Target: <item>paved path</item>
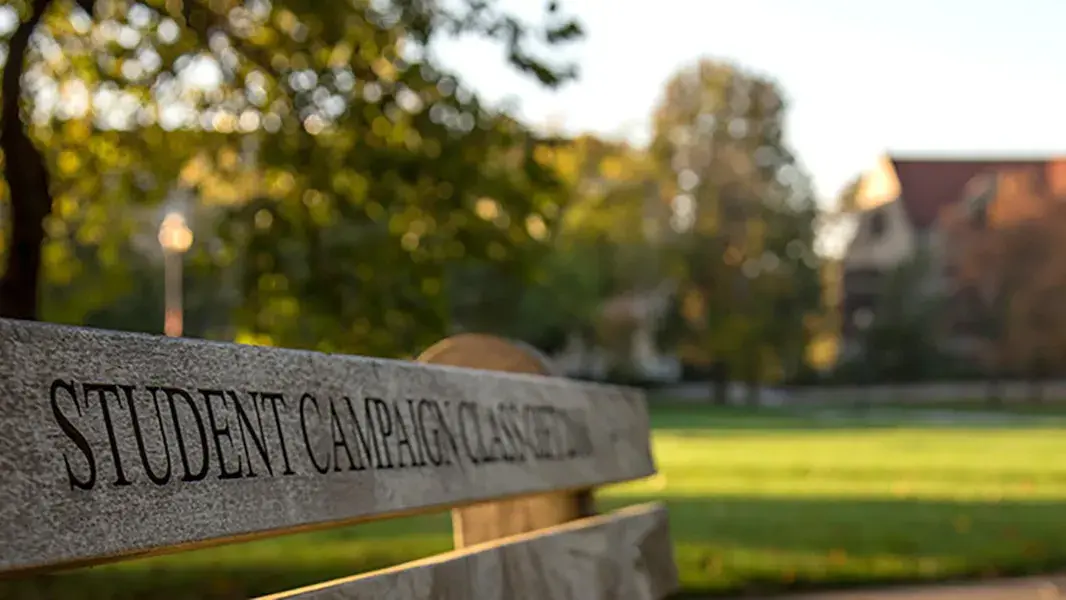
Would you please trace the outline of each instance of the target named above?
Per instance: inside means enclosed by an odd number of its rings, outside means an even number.
[[[966,584],[904,588],[888,590],[849,591],[813,594],[807,594],[779,597],[776,600],[1024,600],[1047,600],[1066,599],[1066,574],[1062,575]]]

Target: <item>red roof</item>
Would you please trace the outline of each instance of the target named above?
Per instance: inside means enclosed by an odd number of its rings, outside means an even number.
[[[932,226],[943,208],[960,199],[964,189],[973,177],[986,172],[1022,168],[1034,168],[1043,171],[1056,159],[1032,160],[1012,160],[1008,159],[988,160],[920,159],[893,158],[891,160],[900,184],[900,194],[903,205],[914,226],[920,230]]]

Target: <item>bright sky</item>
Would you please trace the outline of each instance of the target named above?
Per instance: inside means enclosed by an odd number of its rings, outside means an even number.
[[[623,136],[639,143],[647,138],[650,113],[671,73],[703,55],[731,59],[779,81],[792,103],[788,131],[790,143],[812,174],[821,199],[833,198],[851,176],[870,167],[885,150],[916,153],[1028,154],[1066,151],[1066,7],[1064,0],[895,0],[891,3],[856,0],[561,0],[561,6],[581,18],[588,36],[572,51],[582,70],[581,80],[556,92],[545,91],[505,67],[502,50],[468,38],[439,46],[437,56],[487,99],[497,102],[512,97],[522,117],[534,124],[557,123],[569,132],[592,131],[602,135]],[[543,0],[521,0],[525,12],[543,7]]]

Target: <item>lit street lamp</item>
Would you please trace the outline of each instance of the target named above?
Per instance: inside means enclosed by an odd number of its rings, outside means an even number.
[[[182,286],[182,256],[191,246],[194,237],[183,216],[180,212],[169,212],[163,220],[160,226],[158,238],[164,252],[165,292],[165,310],[164,329],[165,335],[172,337],[180,337],[183,331]]]

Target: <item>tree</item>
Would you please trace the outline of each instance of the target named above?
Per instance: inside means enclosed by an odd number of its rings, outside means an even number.
[[[652,166],[645,153],[626,144],[607,141],[587,135],[538,147],[535,158],[541,165],[558,173],[563,193],[557,195],[550,205],[555,225],[544,234],[549,250],[536,267],[534,285],[521,290],[515,302],[497,306],[513,306],[521,314],[511,314],[492,329],[527,341],[547,351],[557,350],[576,336],[586,345],[597,343],[623,357],[626,350],[617,342],[625,336],[603,315],[605,303],[616,296],[656,283],[659,277],[646,220],[649,205],[660,203],[654,183]],[[483,318],[488,317],[483,303],[471,310]]]
[[[0,89],[2,104],[0,111],[0,146],[5,156],[4,173],[11,196],[20,200],[10,204],[11,238],[9,257],[19,257],[10,261],[0,284],[0,315],[24,318],[32,318],[36,312],[37,294],[37,273],[40,268],[44,221],[52,202],[48,188],[48,177],[43,157],[32,142],[23,126],[20,111],[22,65],[26,59],[32,34],[40,23],[49,4],[48,0],[33,0],[29,17],[18,26],[8,44],[7,61]]]
[[[716,369],[716,397],[724,399],[724,383],[731,373],[745,379],[754,393],[760,381],[779,379],[798,368],[812,332],[806,315],[818,309],[820,298],[817,258],[813,251],[815,208],[809,182],[783,141],[785,102],[775,83],[726,63],[704,60],[674,76],[656,113],[652,150],[673,201],[675,230],[671,267],[679,282],[679,306],[671,329],[685,360]]]
[[[558,190],[553,174],[532,159],[540,142],[518,122],[485,109],[457,78],[436,68],[423,50],[440,35],[474,33],[501,41],[512,64],[547,85],[557,85],[574,75],[572,66],[553,67],[530,50],[534,38],[557,44],[580,36],[580,27],[550,3],[545,23],[529,27],[490,2],[428,3],[399,0],[386,4],[285,1],[170,2],[82,1],[76,7],[60,1],[38,0],[16,6],[21,23],[8,41],[9,59],[4,72],[4,145],[12,220],[0,315],[33,319],[40,308],[36,293],[46,224],[93,213],[97,190],[120,203],[135,197],[150,207],[163,201],[175,183],[203,195],[211,177],[218,188],[244,162],[236,159],[249,137],[257,142],[254,189],[241,190],[203,216],[218,232],[209,262],[241,272],[237,325],[251,335],[288,345],[391,354],[411,351],[447,331],[450,292],[446,264],[458,259],[521,266],[543,249],[526,224],[551,219],[540,211]],[[72,89],[89,104],[76,112],[53,92]],[[66,247],[102,249],[98,232]],[[178,172],[197,161],[203,177],[178,177]],[[497,205],[497,219],[480,218],[479,208]],[[74,238],[76,233],[62,227],[47,237]],[[84,155],[69,151],[76,146],[91,150]],[[36,152],[20,151],[29,142]]]
[[[975,181],[964,201],[946,210],[941,219],[946,232],[949,266],[954,275],[956,314],[954,326],[960,331],[969,333],[978,341],[976,355],[989,374],[989,397],[997,401],[998,378],[1010,373],[1028,376],[1035,383],[1053,371],[1062,371],[1066,365],[1066,313],[1058,309],[1058,300],[1066,290],[1066,250],[1061,241],[1066,230],[1066,213],[1060,200],[1039,184],[1040,179],[1026,169],[998,171]],[[1034,384],[1034,398],[1039,394],[1039,386]]]
[[[928,253],[921,250],[887,273],[871,324],[862,334],[861,344],[863,349],[861,367],[867,377],[876,381],[901,382],[920,380],[937,375],[938,368],[943,364],[940,353],[930,333],[936,330],[938,319],[942,314],[942,298],[923,290],[934,265]]]

